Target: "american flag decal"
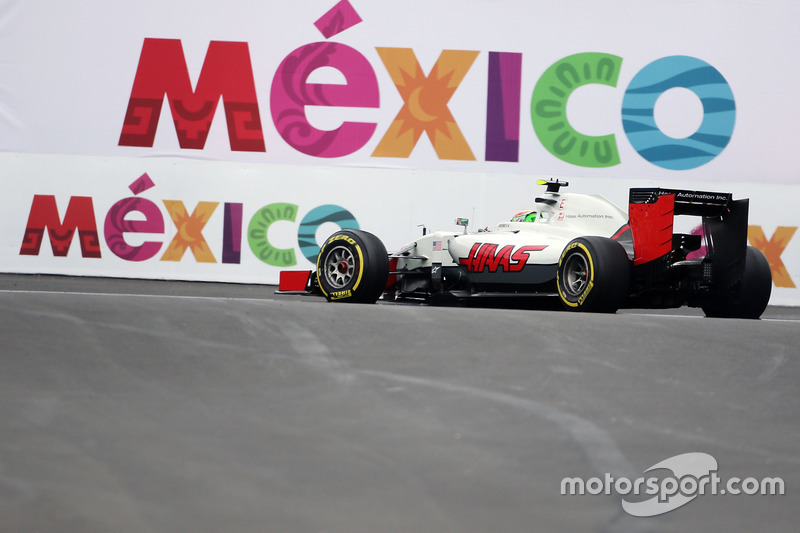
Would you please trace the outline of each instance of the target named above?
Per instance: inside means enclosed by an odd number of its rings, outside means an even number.
[[[440,240],[435,240],[433,241],[432,242],[432,250],[435,251],[442,251],[442,241]]]

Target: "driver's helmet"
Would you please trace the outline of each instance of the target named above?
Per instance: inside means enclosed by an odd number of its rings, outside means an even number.
[[[537,215],[537,211],[525,210],[527,211],[522,211],[516,214],[512,219],[512,221],[517,222],[535,222]]]

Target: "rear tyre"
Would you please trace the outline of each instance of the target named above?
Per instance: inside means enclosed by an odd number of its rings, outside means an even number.
[[[582,237],[574,240],[565,248],[560,257],[557,276],[557,286],[561,302],[566,309],[574,311],[600,312],[613,313],[623,306],[628,295],[630,285],[631,263],[622,245],[610,239],[601,237]]]
[[[386,288],[389,272],[389,261],[385,246],[375,235],[361,230],[342,230],[333,234],[322,247],[318,256],[316,274],[319,286],[328,301],[337,302],[370,303],[377,301]]]
[[[740,318],[755,319],[759,318],[766,308],[771,295],[772,283],[771,269],[765,255],[759,250],[749,245],[746,251],[744,272],[741,284],[736,291],[722,295],[716,295],[702,307],[706,316],[722,318]]]

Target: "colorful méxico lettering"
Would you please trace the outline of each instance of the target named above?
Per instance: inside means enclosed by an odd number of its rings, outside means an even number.
[[[33,198],[20,250],[20,255],[39,255],[45,235],[49,237],[53,255],[57,257],[67,257],[76,230],[79,236],[81,256],[85,258],[101,258],[101,250],[93,198],[76,195],[70,198],[63,219],[59,214],[55,195],[37,195]],[[126,234],[146,234],[148,238],[166,234],[164,214],[158,204],[139,195],[156,186],[147,174],[143,174],[129,186],[134,196],[123,198],[109,208],[103,223],[103,236],[110,253],[127,261],[137,262],[149,260],[160,252],[164,244],[164,240],[148,240],[136,245],[129,244]],[[181,261],[188,249],[198,263],[217,263],[217,258],[203,235],[203,231],[220,202],[199,202],[190,213],[182,200],[162,200],[163,204],[174,225],[175,234],[161,256],[160,261]],[[271,225],[279,221],[296,222],[299,206],[291,203],[271,203],[258,209],[252,217],[247,228],[247,241],[252,252],[261,262],[278,267],[294,266],[298,263],[294,248],[285,249],[277,248],[269,241],[268,232]],[[316,241],[316,231],[324,223],[331,222],[343,229],[359,229],[359,224],[350,211],[338,205],[329,204],[314,207],[302,218],[297,229],[297,244],[302,256],[314,263],[320,248]],[[240,264],[243,221],[243,203],[226,202],[224,206],[221,262],[227,264]]]
[[[197,84],[193,88],[179,39],[145,38],[119,138],[119,146],[153,147],[164,97],[168,102],[181,149],[203,150],[220,98],[224,108],[231,151],[267,152],[249,46],[247,42],[210,41]],[[625,136],[638,154],[653,164],[670,170],[688,170],[710,162],[722,152],[732,137],[736,111],[733,94],[725,78],[716,68],[699,58],[679,55],[660,58],[644,66],[633,78],[624,93],[620,113]],[[289,53],[274,71],[269,98],[271,118],[282,139],[296,151],[316,158],[336,158],[350,155],[364,147],[376,134],[378,123],[346,121],[333,130],[318,130],[306,117],[306,106],[380,108],[380,88],[374,67],[362,53],[346,44],[325,40],[304,45]],[[477,159],[447,105],[481,51],[443,50],[427,75],[412,48],[379,47],[375,48],[403,103],[392,122],[383,133],[371,157],[409,158],[424,133],[440,159],[469,161]],[[558,60],[542,73],[532,90],[529,119],[539,141],[548,152],[562,161],[581,167],[607,167],[621,164],[616,135],[589,136],[578,132],[567,118],[567,102],[575,90],[590,83],[616,87],[624,59],[608,53],[588,52],[573,54]],[[486,125],[484,156],[485,161],[519,162],[523,56],[519,52],[489,51],[485,102],[476,102],[476,110],[485,107]],[[680,87],[694,92],[703,104],[703,120],[697,132],[678,140],[663,133],[655,122],[655,103],[665,91]],[[347,0],[343,0],[315,23],[326,40],[362,21]],[[323,67],[337,69],[346,80],[344,84],[309,83],[310,74]]]

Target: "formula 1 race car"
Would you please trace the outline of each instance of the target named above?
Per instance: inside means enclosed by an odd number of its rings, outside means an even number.
[[[560,190],[569,184],[558,180],[540,181],[547,191],[535,200],[535,209],[519,213],[510,221],[500,223],[490,230],[466,233],[466,220],[456,220],[464,229],[464,233],[439,231],[423,235],[391,254],[374,234],[359,230],[340,230],[327,239],[318,256],[316,271],[282,272],[278,292],[318,294],[333,302],[362,302],[411,299],[436,304],[479,298],[502,298],[544,296],[558,298],[565,309],[577,311],[613,312],[622,307],[648,308],[701,307],[708,317],[759,318],[768,304],[772,286],[771,268],[762,252],[747,245],[748,199],[733,200],[732,194],[655,188],[630,188],[628,214],[600,196],[566,193]],[[706,253],[701,257],[688,258],[704,244],[700,235],[673,233],[675,215],[702,216]]]

